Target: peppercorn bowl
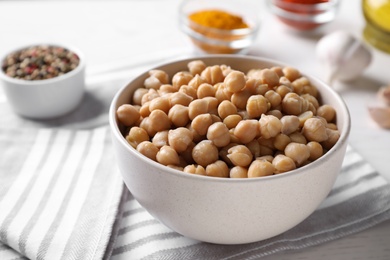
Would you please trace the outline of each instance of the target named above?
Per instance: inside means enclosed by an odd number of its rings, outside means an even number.
[[[181,30],[191,41],[194,45],[197,52],[213,54],[225,54],[246,53],[253,44],[257,37],[260,26],[260,16],[259,9],[254,1],[243,1],[227,0],[207,1],[185,0],[179,5],[179,26]]]
[[[82,100],[84,94],[85,80],[85,59],[83,53],[76,48],[65,46],[61,44],[32,44],[26,46],[20,47],[8,52],[0,59],[2,66],[0,70],[0,83],[3,87],[7,100],[14,112],[24,117],[34,119],[50,119],[62,116],[74,110]]]
[[[110,128],[116,161],[124,181],[133,196],[149,213],[168,227],[185,236],[202,241],[220,244],[238,244],[254,242],[276,236],[292,228],[308,217],[321,203],[329,193],[340,170],[345,153],[350,129],[350,117],[347,107],[339,95],[325,83],[312,76],[303,74],[317,89],[322,102],[331,106],[337,111],[336,122],[340,135],[338,141],[320,158],[294,170],[270,176],[240,179],[213,177],[188,173],[165,166],[149,158],[133,148],[125,137],[127,129],[119,120],[117,112],[119,107],[130,102],[136,90],[142,87],[150,75],[148,70],[135,78],[118,91],[111,103],[109,115]],[[285,65],[277,61],[267,59],[237,55],[209,55],[175,61],[157,66],[152,71],[163,70],[169,75],[186,70],[190,61],[201,60],[209,66],[224,64],[234,69],[246,72],[254,68],[267,68]]]

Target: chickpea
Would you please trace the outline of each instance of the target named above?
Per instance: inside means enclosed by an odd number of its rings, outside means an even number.
[[[132,105],[128,104],[124,104],[119,107],[118,108],[116,112],[119,122],[126,126],[133,126],[140,118],[140,112]]]
[[[157,97],[159,97],[159,96],[158,92],[154,89],[149,89],[147,93],[143,95],[141,101],[141,105],[142,105],[147,102],[152,100]]]
[[[186,127],[190,130],[193,136],[193,140],[196,144],[197,143],[205,139],[206,139],[205,135],[201,135],[191,127],[191,123],[189,123]]]
[[[200,85],[204,83],[207,83],[207,81],[199,75],[195,75],[188,84],[188,86],[192,87],[193,89],[197,90]]]
[[[251,119],[249,116],[247,111],[245,110],[238,110],[237,114],[244,120]]]
[[[287,135],[280,133],[274,139],[274,147],[280,151],[284,151],[285,148],[291,141],[290,137]]]
[[[248,169],[248,178],[252,178],[259,177],[268,176],[273,174],[275,170],[273,164],[266,160],[254,160],[250,165]]]
[[[279,78],[279,85],[283,85],[287,87],[288,87],[291,91],[293,87],[291,82],[287,77],[283,76]]]
[[[212,85],[215,85],[216,83],[223,82],[224,80],[224,76],[221,68],[217,65],[213,65],[213,66],[206,67],[202,72],[201,75],[206,81],[208,83]]]
[[[168,135],[168,142],[171,147],[176,150],[177,154],[185,151],[193,141],[193,137],[191,131],[188,129],[184,127],[180,127],[178,128],[169,130]]]
[[[195,162],[200,165],[204,167],[218,160],[218,148],[209,140],[204,140],[195,145],[195,146],[192,151],[192,156]]]
[[[195,60],[188,63],[187,66],[191,74],[195,76],[196,74],[200,75],[202,71],[206,68],[206,64],[203,61],[199,60]]]
[[[269,68],[273,71],[280,77],[284,76],[283,69],[283,68],[279,66],[276,66]]]
[[[230,99],[233,104],[238,108],[236,109],[245,110],[246,108],[248,99],[252,96],[251,92],[249,90],[245,90],[244,88],[244,90],[237,92],[236,92],[232,94]]]
[[[203,83],[198,87],[197,92],[197,97],[199,98],[210,97],[214,97],[215,95],[216,90],[215,89],[211,84],[205,83]]]
[[[168,165],[179,165],[180,161],[179,155],[177,154],[176,150],[171,147],[167,145],[163,146],[163,148],[162,146],[156,155],[157,162],[167,166]]]
[[[223,122],[228,128],[229,129],[235,128],[237,125],[242,119],[242,117],[240,115],[236,114],[231,114],[233,115],[229,115],[224,118]]]
[[[153,137],[158,131],[153,128],[150,122],[150,118],[149,117],[145,117],[140,123],[139,127],[144,129],[150,137]]]
[[[296,169],[296,165],[294,161],[289,157],[285,155],[281,154],[277,155],[276,155],[273,160],[272,163],[275,169],[274,173],[277,174],[278,174],[290,171]]]
[[[239,71],[231,71],[226,77],[224,80],[224,83],[228,91],[234,93],[241,91],[245,87],[246,83],[246,80],[245,75],[243,72]]]
[[[317,109],[320,107],[318,106],[320,106],[318,101],[316,97],[312,95],[308,94],[304,94],[300,96],[302,97],[302,98],[306,100],[310,103]]]
[[[328,123],[326,126],[328,128],[334,130],[338,130],[338,128],[336,124],[332,123]]]
[[[275,148],[274,146],[274,142],[273,138],[271,139],[269,139],[262,137],[258,138],[257,140],[261,147],[262,146],[269,148],[272,152]]]
[[[178,91],[180,89],[169,84],[163,84],[163,86],[162,84],[158,90],[158,93],[161,95],[165,95],[170,93],[174,93]]]
[[[229,176],[231,178],[248,178],[248,169],[244,167],[239,166],[235,166],[230,169]]]
[[[146,102],[141,106],[139,111],[140,115],[140,116],[144,118],[149,116],[150,114],[150,110],[149,108],[151,101],[147,101],[149,102]]]
[[[305,110],[305,106],[304,101],[306,101],[297,94],[293,92],[289,93],[287,93],[284,97],[282,101],[282,110],[285,114],[290,115],[298,115],[304,112]]]
[[[172,79],[172,85],[178,89],[183,85],[188,85],[188,84],[191,80],[193,77],[193,76],[190,72],[184,71],[180,71],[180,72],[175,73]]]
[[[208,165],[207,164],[206,171],[206,175],[209,176],[226,178],[229,177],[229,169],[227,165],[224,161],[220,160],[215,161],[215,162]]]
[[[158,78],[152,75],[150,76],[149,77],[145,79],[144,83],[144,87],[148,89],[155,89],[155,90],[159,89],[159,88],[162,84]]]
[[[149,110],[152,111],[156,109],[159,109],[163,111],[167,114],[168,114],[170,107],[170,102],[168,97],[164,96],[160,97],[156,97],[155,99],[151,100],[149,106]]]
[[[293,91],[298,94],[300,94],[302,93],[305,86],[310,85],[310,84],[309,80],[305,77],[300,77],[292,81]]]
[[[221,102],[218,107],[218,114],[221,119],[225,119],[227,116],[237,114],[237,109],[235,105],[231,102],[227,100],[225,100]]]
[[[271,106],[271,108],[275,108],[281,104],[282,97],[281,99],[281,97],[278,93],[273,90],[268,90],[264,95],[265,98],[267,99]]]
[[[187,147],[187,149],[179,154],[181,158],[185,161],[185,165],[182,167],[184,167],[189,164],[194,164],[195,162],[192,157],[192,151],[195,146],[195,142],[191,142]],[[192,135],[192,131],[189,129],[188,129],[191,133]]]
[[[317,142],[313,141],[310,142],[306,144],[309,149],[310,153],[309,159],[310,161],[314,161],[321,157],[323,154],[323,148],[321,144]]]
[[[253,157],[253,156],[251,152],[246,146],[242,145],[237,145],[232,147],[228,150],[228,154],[227,156],[232,163],[233,165],[238,166],[246,167],[250,165],[252,161]]]
[[[229,130],[226,126],[226,125],[221,122],[216,122],[209,126],[208,130],[207,131],[207,139],[211,140],[215,146],[220,147],[226,146],[226,145],[230,143],[230,137]]]
[[[209,114],[199,114],[201,115],[197,115],[192,121],[191,124],[191,128],[195,130],[199,135],[206,135],[209,127],[213,124],[213,120],[211,115]]]
[[[274,110],[270,110],[265,114],[267,115],[271,115],[276,117],[280,120],[283,116],[283,115],[280,110],[276,109]]]
[[[149,73],[150,76],[154,76],[156,78],[163,84],[168,84],[169,82],[169,76],[166,72],[162,70],[158,70],[154,69],[155,70],[150,70]]]
[[[260,71],[260,78],[262,81],[262,83],[266,84],[270,87],[272,88],[278,86],[279,84],[279,78],[278,74],[274,71],[270,69],[266,68]]]
[[[189,116],[189,109],[187,106],[179,105],[181,104],[176,104],[170,109],[168,113],[168,117],[174,126],[178,127],[182,127],[187,125],[190,121]]]
[[[262,114],[260,120],[259,119],[259,124],[261,136],[267,139],[274,137],[280,133],[282,128],[282,124],[280,120],[276,117],[275,116]]]
[[[183,172],[194,174],[201,175],[206,175],[206,171],[204,167],[200,165],[196,165],[192,164],[190,165],[186,165],[188,166],[184,167]]]
[[[269,89],[268,85],[267,84],[263,84],[261,80],[260,79],[252,78],[248,78],[244,89],[250,91],[251,94],[258,95],[264,95]]]
[[[271,164],[274,158],[272,155],[265,155],[263,156],[257,157],[256,160],[264,160],[270,162]]]
[[[173,94],[169,96],[169,100],[170,104],[171,107],[177,104],[179,104],[185,106],[189,106],[189,105],[193,100],[194,99],[190,96],[182,92],[174,92],[176,93],[171,93]]]
[[[291,140],[291,142],[299,143],[303,144],[307,144],[307,141],[305,137],[301,132],[297,131],[298,132],[295,132],[289,135],[289,137]]]
[[[208,112],[208,101],[204,99],[198,99],[194,100],[188,105],[189,109],[189,116],[190,120],[193,120],[197,115],[204,114]]]
[[[217,99],[220,104],[223,100],[228,100],[230,101],[233,94],[234,93],[232,93],[228,91],[223,83],[218,83],[214,85],[214,87],[216,90],[215,96]]]
[[[306,138],[307,140],[320,142],[324,141],[328,139],[328,134],[326,130],[326,123],[324,123],[321,119],[317,118],[310,118],[305,121],[303,128],[303,134]]]
[[[298,116],[299,122],[300,120],[300,125],[298,125],[302,128],[307,119],[312,118],[313,116],[313,112],[311,111],[306,111],[304,112]]]
[[[288,80],[292,82],[299,78],[301,75],[299,71],[299,70],[296,69],[291,67],[285,67],[281,70],[283,70],[283,74]]]
[[[240,121],[234,129],[234,135],[239,139],[241,143],[245,144],[250,142],[255,139],[255,138],[258,134],[259,130],[259,123],[257,120],[253,119],[250,119],[246,120]]]
[[[246,146],[251,152],[253,156],[253,158],[256,158],[261,156],[261,147],[258,141],[256,139],[246,144]]]
[[[141,101],[144,94],[145,95],[148,91],[148,89],[144,88],[139,88],[135,90],[132,97],[132,104],[135,105],[141,105]]]
[[[165,130],[163,131],[158,132],[153,136],[152,141],[152,142],[156,147],[160,148],[165,145],[168,145],[168,134],[169,130]]]
[[[194,87],[187,85],[182,85],[179,90],[179,92],[181,92],[191,97],[192,97],[193,100],[199,97],[197,95],[197,91]]]
[[[205,97],[201,99],[206,100],[208,105],[207,112],[214,115],[218,115],[218,107],[219,103],[218,101],[215,97],[207,96],[209,97]],[[223,121],[220,119],[219,117],[219,121]]]
[[[283,116],[280,120],[282,124],[281,132],[286,135],[289,135],[294,132],[297,131],[300,125],[300,122],[298,117],[293,115],[286,115],[288,116]]]
[[[159,150],[152,142],[148,141],[143,141],[137,145],[137,151],[149,158],[155,161],[157,160],[156,157]]]
[[[150,112],[149,119],[150,127],[157,132],[170,129],[171,125],[171,121],[169,119],[168,115],[161,110],[157,109]]]
[[[318,106],[317,112],[317,116],[321,116],[321,117],[325,118],[328,123],[333,121],[335,118],[336,112],[334,108],[331,106],[326,104],[319,107]]]
[[[269,107],[269,103],[267,99],[264,96],[260,95],[253,95],[249,97],[246,104],[246,111],[247,111],[250,118],[257,118],[264,114],[268,111]]]
[[[313,96],[316,97],[318,96],[318,92],[317,88],[311,85],[306,85],[303,87],[302,94],[308,94]]]
[[[219,158],[226,162],[229,166],[233,166],[233,164],[228,157],[228,150],[233,147],[240,144],[232,142],[231,142],[227,145],[228,146],[222,147],[219,151]]]
[[[150,140],[150,138],[146,130],[142,128],[138,127],[132,127],[126,137],[126,139],[131,146],[135,148],[136,148],[141,142]]]
[[[292,92],[291,88],[287,87],[289,86],[283,85],[278,86],[275,90],[275,92],[279,94],[281,96],[282,100],[287,94]]]
[[[329,150],[330,149],[334,146],[340,137],[340,132],[337,130],[335,130],[327,128],[326,130],[328,137],[329,138],[321,143],[325,149]]]
[[[310,151],[308,147],[304,144],[297,143],[293,142],[290,142],[286,147],[284,151],[285,155],[291,158],[296,164],[298,166],[302,165],[309,157],[310,155]]]

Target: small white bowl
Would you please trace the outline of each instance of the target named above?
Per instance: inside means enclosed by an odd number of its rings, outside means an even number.
[[[202,241],[221,244],[235,244],[248,243],[263,240],[285,232],[298,224],[306,218],[316,209],[329,193],[340,170],[345,153],[350,129],[350,117],[347,107],[339,95],[330,87],[316,78],[303,73],[319,91],[323,103],[333,106],[337,112],[336,122],[340,133],[340,137],[336,144],[324,155],[317,160],[295,170],[272,176],[243,179],[235,179],[210,177],[186,173],[162,165],[146,157],[131,147],[122,134],[123,129],[119,126],[116,115],[116,111],[119,106],[129,102],[135,89],[142,87],[144,80],[150,75],[146,72],[134,79],[117,93],[112,102],[109,114],[110,127],[116,160],[125,183],[137,201],[154,217],[173,230],[185,236]],[[171,62],[157,67],[171,75],[178,71],[186,70],[188,62],[195,59],[203,60],[207,65],[225,64],[235,69],[246,72],[254,68],[261,68],[286,65],[278,62],[266,59],[237,55],[211,55]]]
[[[20,47],[2,56],[0,60],[2,64],[7,55],[29,47],[43,45],[63,47],[75,53],[79,58],[79,65],[74,69],[64,74],[50,79],[36,80],[28,80],[13,78],[5,74],[0,67],[0,82],[3,88],[8,101],[12,109],[18,114],[24,117],[35,119],[48,119],[62,116],[70,112],[76,108],[83,98],[85,86],[85,59],[83,53],[76,48],[65,46],[61,44],[32,44],[26,46]]]

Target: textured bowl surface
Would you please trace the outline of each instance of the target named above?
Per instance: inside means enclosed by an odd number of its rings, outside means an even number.
[[[115,111],[120,105],[128,102],[134,90],[142,86],[144,79],[148,76],[147,71],[133,80],[119,91],[112,102],[109,117],[113,143],[117,161],[125,183],[137,201],[152,215],[173,230],[185,236],[203,241],[222,244],[236,244],[253,242],[263,240],[280,234],[295,226],[309,216],[320,204],[330,191],[339,172],[345,153],[350,127],[350,120],[349,113],[343,101],[335,91],[318,79],[305,74],[318,89],[324,103],[332,105],[337,110],[337,124],[341,133],[340,139],[330,151],[316,161],[293,171],[273,176],[248,179],[228,179],[193,175],[175,170],[164,166],[145,157],[139,153],[128,144],[122,134],[117,122]],[[269,67],[284,64],[266,59],[242,56],[216,55],[193,58],[203,60],[207,65],[224,64],[245,72],[253,68]],[[159,66],[158,69],[164,70],[170,75],[178,71],[186,69],[186,65],[191,59],[186,59]]]
[[[43,44],[39,43],[21,47],[10,52],[13,52],[33,46],[41,45],[60,46],[72,51],[78,55],[80,62],[78,66],[73,70],[63,75],[49,79],[39,80],[25,80],[12,78],[7,75],[0,68],[0,82],[4,89],[8,101],[15,112],[22,116],[35,119],[48,119],[58,117],[68,113],[75,109],[79,104],[83,98],[85,85],[85,67],[86,65],[84,55],[78,49],[60,44]],[[8,52],[0,60],[3,61]]]

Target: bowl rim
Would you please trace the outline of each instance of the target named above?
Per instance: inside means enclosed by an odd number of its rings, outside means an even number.
[[[72,45],[54,42],[46,42],[48,43],[40,42],[35,42],[37,43],[32,43],[19,46],[7,51],[0,56],[0,79],[9,82],[16,84],[23,85],[32,85],[30,86],[39,85],[46,85],[54,83],[65,80],[72,77],[77,74],[81,71],[85,69],[86,65],[86,61],[84,53],[78,48]],[[35,80],[29,80],[14,78],[6,75],[2,68],[3,62],[8,55],[15,52],[35,46],[48,46],[61,47],[73,52],[77,55],[79,59],[79,63],[76,68],[62,75],[54,77],[49,79]]]
[[[337,92],[326,83],[315,76],[310,75],[300,70],[301,74],[304,76],[316,81],[316,85],[321,84],[331,93],[333,98],[339,103],[342,109],[337,113],[342,113],[345,121],[344,123],[345,130],[340,135],[339,139],[333,147],[325,154],[313,162],[290,171],[279,174],[254,178],[222,178],[185,173],[185,172],[163,165],[141,154],[126,141],[119,128],[117,122],[116,112],[118,100],[126,89],[129,88],[130,84],[135,81],[146,76],[149,70],[155,69],[172,64],[192,61],[193,60],[205,60],[219,58],[223,58],[245,60],[252,60],[267,63],[271,63],[275,66],[291,66],[283,62],[277,60],[256,56],[251,56],[232,54],[214,54],[212,55],[208,55],[188,57],[180,59],[171,60],[157,65],[145,70],[140,74],[133,78],[117,91],[111,102],[109,112],[109,125],[112,137],[117,139],[122,147],[134,155],[140,160],[157,168],[162,172],[184,178],[187,178],[199,181],[218,182],[224,183],[229,182],[239,183],[272,181],[281,178],[288,178],[292,175],[298,174],[302,172],[309,172],[308,169],[316,167],[328,159],[332,155],[333,151],[339,150],[348,140],[350,134],[351,124],[351,117],[347,106],[345,102]]]
[[[278,8],[290,8],[293,10],[317,11],[325,11],[338,6],[340,4],[341,0],[329,0],[325,2],[316,3],[310,4],[296,3],[292,2],[288,2],[284,0],[266,0],[269,5],[271,6],[277,4],[279,5]]]

